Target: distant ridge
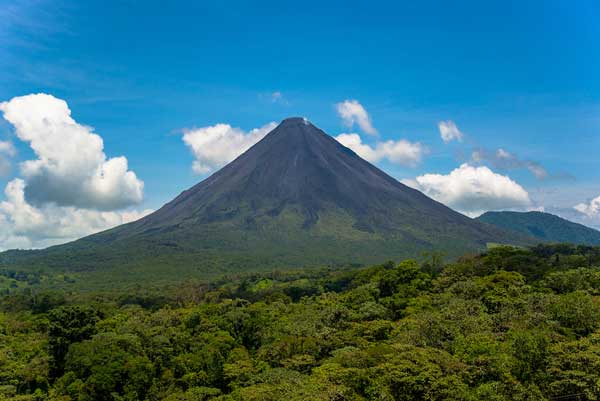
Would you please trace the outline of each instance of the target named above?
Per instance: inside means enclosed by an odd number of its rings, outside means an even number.
[[[264,268],[345,264],[364,264],[409,257],[418,257],[423,251],[436,250],[451,256],[484,249],[489,242],[521,244],[530,243],[530,239],[469,218],[404,185],[369,163],[303,118],[295,117],[284,120],[258,143],[225,167],[181,194],[155,212],[137,221],[66,244],[35,252],[11,252],[0,255],[0,263],[22,263],[71,269],[123,268],[133,266],[141,271],[149,264],[164,266],[165,271],[174,266],[203,271],[226,269],[230,271]]]
[[[530,212],[514,212],[505,211],[501,212],[487,212],[478,218],[480,221],[497,226],[503,229],[510,230],[534,237],[544,241],[559,242],[567,242],[576,244],[593,245],[600,245],[600,231],[591,228],[562,218],[548,213],[538,212],[534,211]]]

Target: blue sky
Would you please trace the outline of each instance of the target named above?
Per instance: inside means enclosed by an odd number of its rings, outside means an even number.
[[[600,147],[600,25],[600,5],[596,1],[410,2],[292,2],[206,1],[200,2],[118,1],[0,1],[0,102],[31,94],[44,93],[65,101],[76,124],[90,127],[103,139],[106,158],[126,156],[129,170],[144,184],[143,193],[126,199],[84,203],[83,181],[71,180],[67,183],[52,171],[24,173],[21,162],[45,157],[32,152],[32,146],[8,119],[0,119],[0,141],[11,143],[15,150],[5,152],[0,187],[15,190],[5,197],[0,214],[11,230],[0,235],[0,248],[42,246],[59,242],[123,221],[123,213],[155,209],[207,175],[191,168],[194,161],[207,155],[192,148],[192,143],[200,146],[208,128],[220,123],[231,126],[220,134],[245,137],[249,131],[289,116],[304,116],[333,136],[353,132],[375,152],[370,158],[386,172],[472,216],[487,208],[542,209],[591,225],[600,226],[600,175],[597,152]],[[341,117],[340,103],[354,100],[368,115],[376,135]],[[103,221],[55,233],[40,222],[71,220],[73,212]],[[451,121],[462,134],[462,140],[442,141],[439,128],[441,121]],[[38,182],[48,179],[60,181],[57,192],[73,194],[65,198],[34,196],[49,189]],[[496,180],[502,188],[499,193],[469,193]],[[418,159],[406,159],[407,146],[417,144]],[[20,209],[14,205],[20,192],[26,194]],[[188,142],[182,140],[185,132],[194,134]],[[513,195],[517,185],[527,193]],[[28,213],[20,220],[16,216],[25,209]],[[382,144],[391,141],[392,146],[388,152]]]

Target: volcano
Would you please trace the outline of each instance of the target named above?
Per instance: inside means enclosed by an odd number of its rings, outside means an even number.
[[[151,264],[169,266],[185,266],[198,270],[222,269],[243,271],[249,269],[355,264],[365,264],[418,256],[424,251],[440,251],[451,257],[484,249],[488,243],[524,243],[527,239],[463,215],[411,188],[404,185],[369,163],[303,118],[288,118],[247,151],[217,172],[184,192],[155,212],[137,221],[66,244],[27,254],[28,263],[43,260],[43,264],[80,269]],[[15,252],[3,254],[3,261],[18,257]]]

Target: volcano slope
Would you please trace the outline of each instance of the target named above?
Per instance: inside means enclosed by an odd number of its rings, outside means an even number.
[[[488,243],[529,244],[531,239],[467,217],[429,198],[420,192],[404,185],[369,163],[303,118],[288,118],[246,152],[214,174],[187,190],[155,212],[137,221],[65,244],[38,251],[9,251],[0,255],[0,263],[85,271],[122,269],[132,276],[150,270],[166,274],[191,275],[311,266],[366,264],[418,256],[425,251],[441,251],[450,257],[484,249]]]

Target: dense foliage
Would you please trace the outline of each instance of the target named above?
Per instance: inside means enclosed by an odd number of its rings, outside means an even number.
[[[170,292],[141,291],[124,293],[82,295],[16,286],[2,298],[0,320],[0,400],[146,400],[193,401],[368,400],[600,400],[600,248],[555,245],[525,249],[501,247],[444,266],[435,253],[419,263],[411,260],[359,269],[330,269],[237,276],[207,283],[187,283]]]

